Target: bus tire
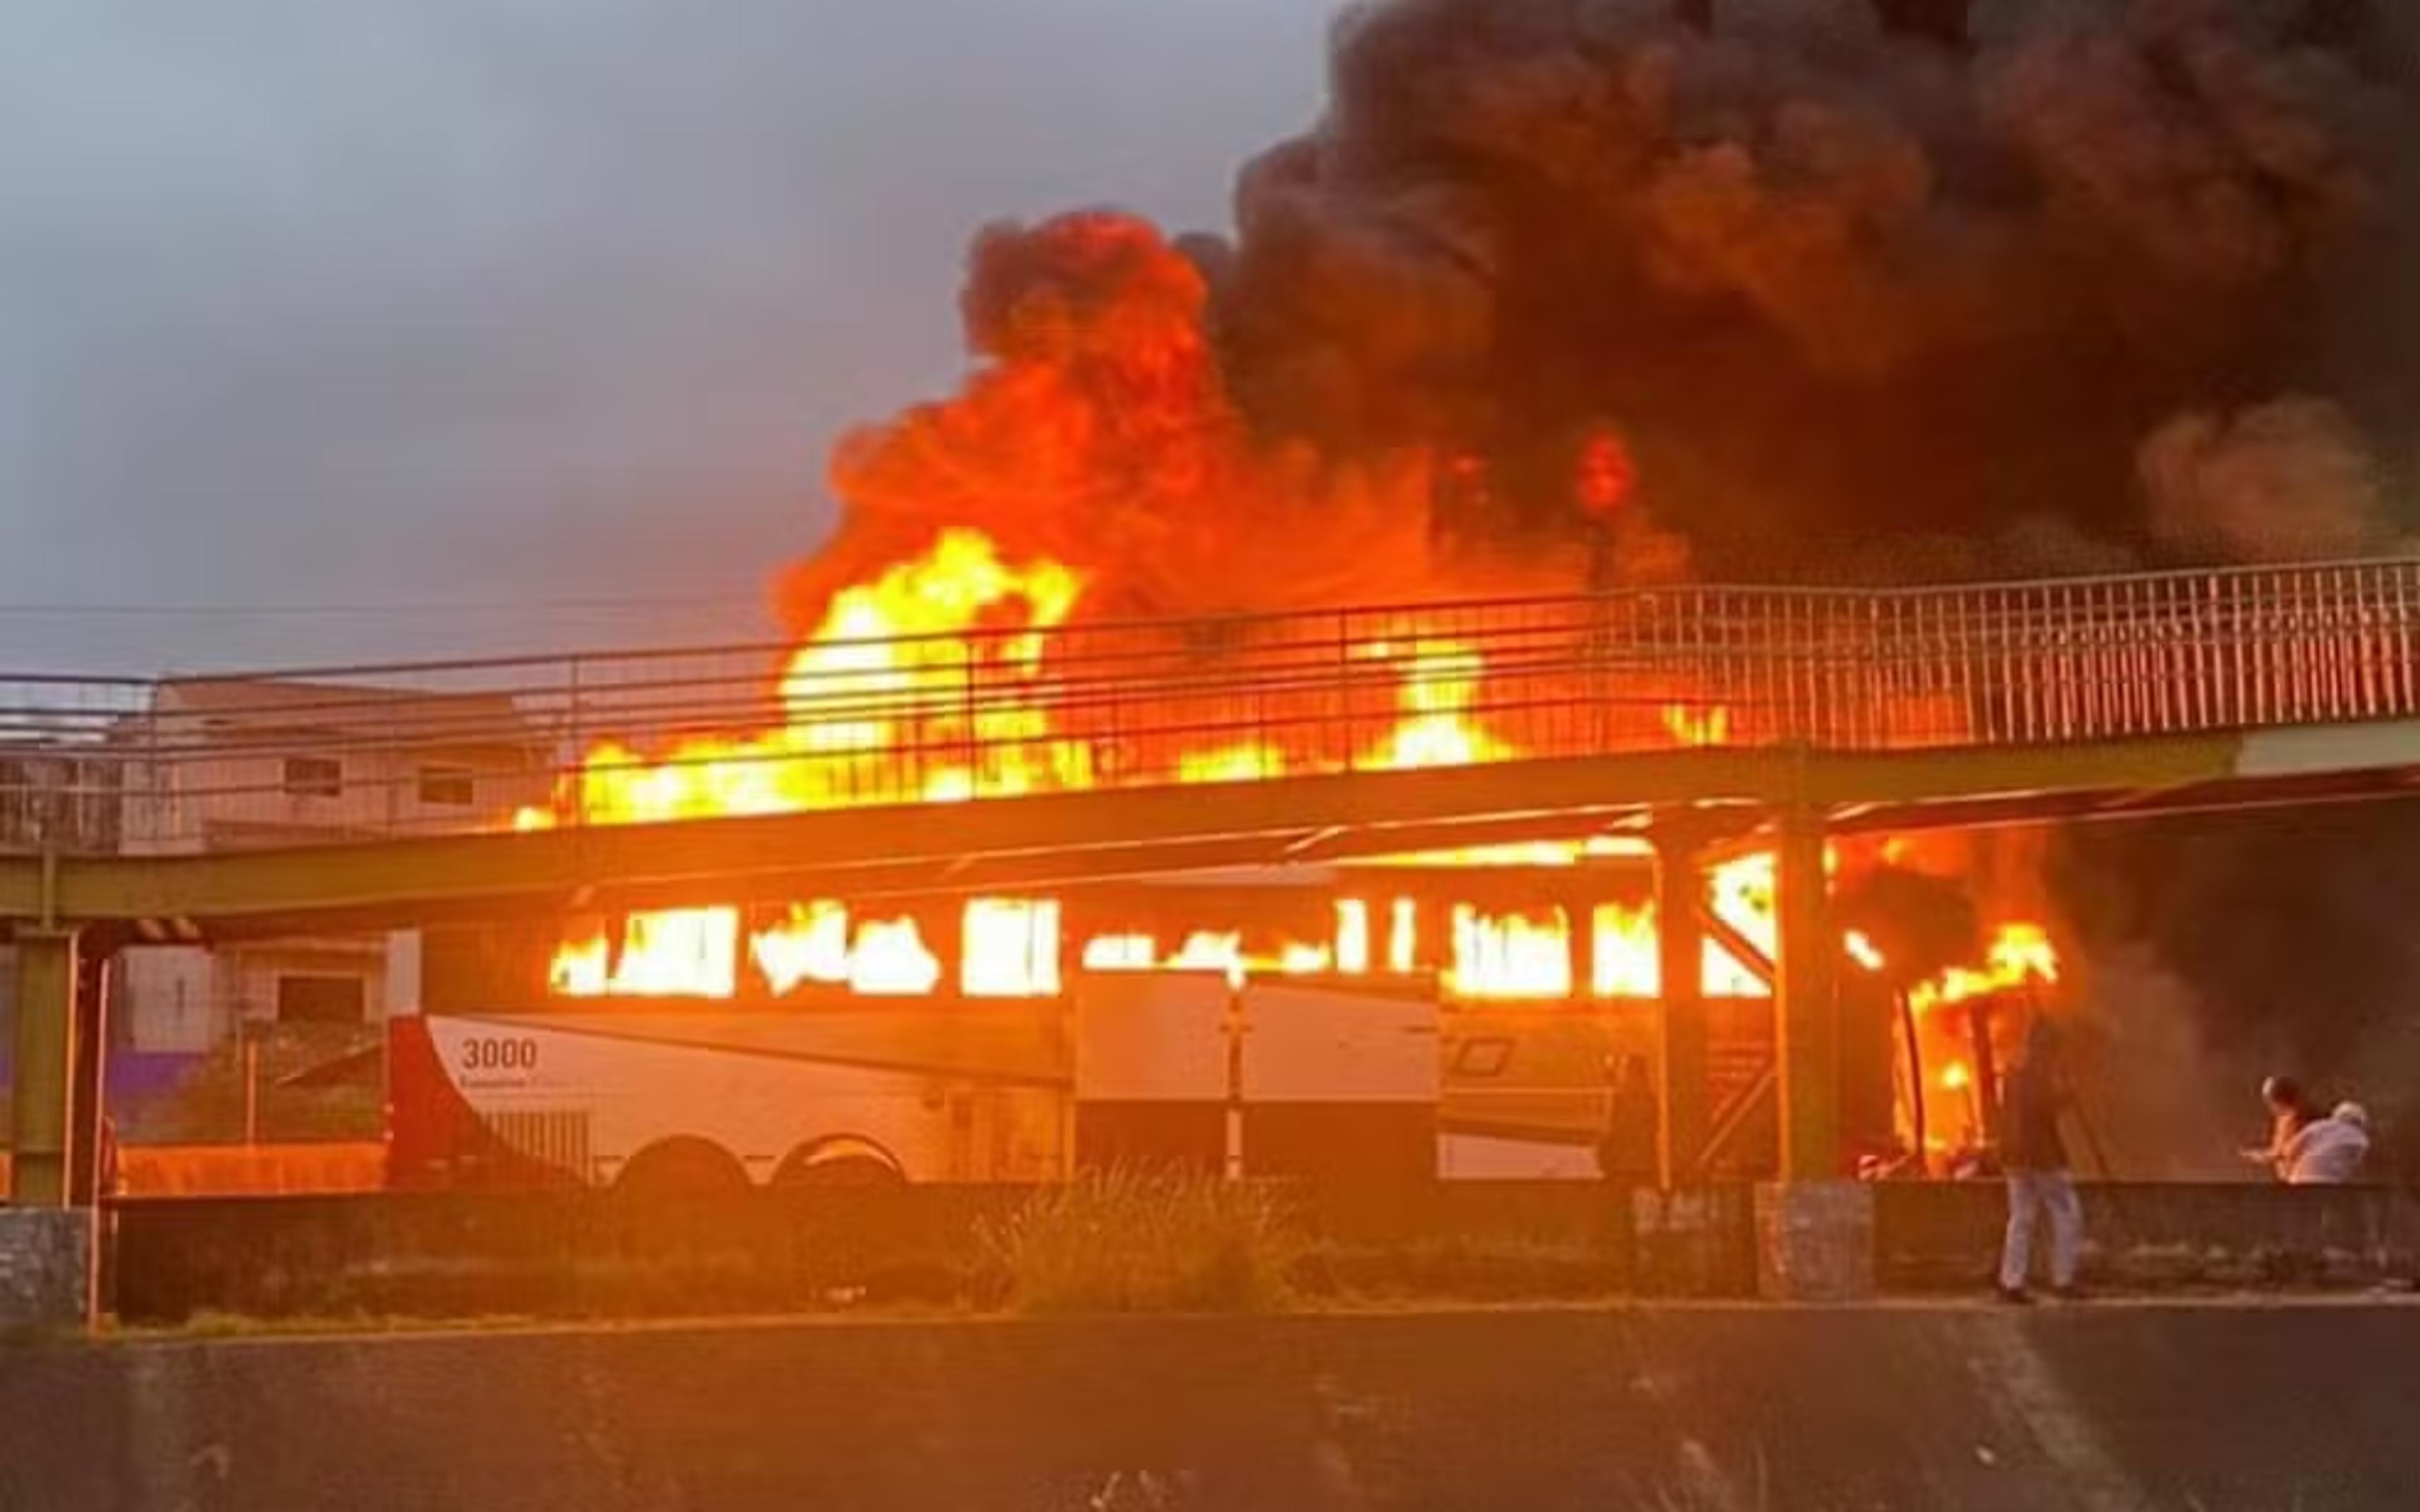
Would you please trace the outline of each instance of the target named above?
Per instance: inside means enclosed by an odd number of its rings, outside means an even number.
[[[714,1196],[744,1192],[752,1185],[742,1162],[715,1142],[693,1136],[675,1136],[644,1148],[627,1162],[614,1180],[614,1190],[643,1196]]]
[[[832,1136],[799,1146],[784,1158],[771,1180],[775,1187],[827,1186],[894,1186],[906,1184],[907,1177],[895,1157],[877,1144],[855,1136]]]

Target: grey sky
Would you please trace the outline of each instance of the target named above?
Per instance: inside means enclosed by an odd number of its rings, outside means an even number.
[[[1314,113],[1329,6],[1307,0],[19,0],[0,14],[0,669],[148,671],[766,634],[762,583],[823,528],[822,453],[838,429],[946,385],[956,370],[954,287],[966,238],[983,220],[1114,202],[1183,224],[1223,224],[1233,166]],[[459,613],[52,614],[28,606],[427,605],[495,605]]]

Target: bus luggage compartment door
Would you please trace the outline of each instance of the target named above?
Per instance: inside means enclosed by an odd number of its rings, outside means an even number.
[[[1433,1179],[1438,1167],[1438,1003],[1433,987],[1307,980],[1254,981],[1243,989],[1241,1077],[1244,1167],[1246,1174],[1357,1180]]]
[[[1085,972],[1074,989],[1075,1165],[1081,1171],[1118,1167],[1218,1174],[1225,1166],[1230,1074],[1230,988],[1222,972]]]

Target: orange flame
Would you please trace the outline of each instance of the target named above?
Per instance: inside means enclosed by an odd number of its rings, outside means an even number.
[[[967,903],[963,922],[964,957],[961,973],[963,990],[972,997],[1028,997],[1055,995],[1061,989],[1060,948],[1061,910],[1056,900],[976,899]]]
[[[1716,747],[1728,744],[1730,739],[1730,710],[1719,704],[1699,708],[1684,704],[1670,704],[1661,711],[1665,729],[1678,746],[1699,748]]]
[[[1366,974],[1370,968],[1370,906],[1364,899],[1342,899],[1336,902],[1336,930],[1333,955],[1336,970],[1347,974]]]
[[[1209,970],[1223,972],[1238,987],[1252,974],[1306,975],[1330,971],[1335,957],[1331,945],[1286,941],[1274,955],[1255,955],[1246,952],[1240,933],[1203,930],[1192,932],[1173,953],[1162,955],[1156,936],[1138,933],[1102,934],[1088,941],[1081,955],[1085,968],[1097,971]]]
[[[1592,920],[1592,993],[1599,997],[1655,997],[1660,992],[1660,957],[1653,907],[1626,908],[1617,903],[1597,904]]]
[[[550,985],[562,995],[639,996],[690,995],[730,996],[737,985],[736,933],[738,911],[732,906],[646,911],[628,917],[617,951],[600,931],[566,943],[551,964]]]
[[[1910,1007],[1919,1015],[1938,1007],[2032,983],[2055,983],[2059,979],[2059,959],[2045,929],[2037,922],[2020,921],[1999,925],[1986,948],[1982,967],[1952,967],[1936,980],[1916,985],[1910,993]]]
[[[979,530],[941,530],[927,549],[832,594],[816,627],[792,653],[777,685],[780,721],[759,734],[685,741],[656,760],[612,741],[589,750],[551,808],[516,812],[515,828],[544,828],[572,815],[596,824],[801,811],[874,801],[938,801],[1092,787],[1097,779],[1092,743],[1057,727],[1042,677],[1051,642],[1083,600],[1085,574],[1047,557],[1013,563]],[[805,903],[740,942],[733,908],[665,910],[630,916],[617,943],[598,932],[564,940],[550,971],[555,992],[573,996],[683,993],[730,996],[744,962],[778,995],[812,983],[880,994],[934,992],[944,970],[909,919],[853,922],[838,903]],[[1442,965],[1450,988],[1467,996],[1653,996],[1661,971],[1652,909],[1600,903],[1588,920],[1588,982],[1574,983],[1573,923],[1559,910],[1497,917],[1467,906],[1452,913]],[[1357,647],[1353,655],[1393,687],[1394,718],[1354,753],[1357,767],[1389,770],[1458,765],[1517,757],[1519,750],[1486,727],[1486,659],[1470,644],[1414,627],[1395,640]],[[1186,964],[1228,970],[1368,972],[1382,953],[1388,971],[1407,975],[1420,962],[1418,909],[1407,900],[1390,901],[1382,945],[1370,901],[1340,903],[1332,937],[1249,960],[1237,939],[1201,931],[1170,954],[1140,936],[1087,940],[1081,958],[1097,970]],[[974,996],[1046,995],[1061,990],[1057,904],[987,900],[968,907],[958,984]],[[1748,855],[1714,869],[1711,906],[1752,949],[1771,957],[1776,945],[1772,856]],[[1979,969],[1953,973],[1917,991],[1921,1007],[2056,972],[2046,936],[2012,925]],[[1280,777],[1326,759],[1255,739],[1175,752],[1180,780],[1226,783]],[[1585,856],[1637,848],[1637,840],[1596,838],[1419,857],[1425,864],[1574,865]],[[1681,747],[1724,746],[1733,738],[1729,708],[1678,702],[1661,709],[1665,733]],[[1700,986],[1710,995],[1762,995],[1769,990],[1760,972],[1709,940]],[[1851,953],[1872,966],[1871,942],[1851,938]]]
[[[1388,968],[1394,974],[1404,976],[1413,973],[1418,958],[1418,907],[1411,899],[1397,898],[1391,905],[1391,921],[1388,943]]]
[[[1881,972],[1886,964],[1886,960],[1863,932],[1850,931],[1843,935],[1843,945],[1848,954],[1863,969],[1869,972]]]
[[[853,978],[847,911],[837,903],[825,901],[807,905],[791,904],[784,920],[757,933],[750,942],[751,958],[775,995],[784,995],[806,983],[845,984]]]
[[[1482,656],[1466,646],[1453,641],[1431,641],[1415,647],[1412,655],[1398,663],[1400,719],[1365,764],[1380,769],[1413,769],[1467,764],[1502,760],[1512,753],[1512,748],[1487,733],[1469,717],[1485,670]],[[1396,650],[1385,641],[1362,648],[1359,654],[1373,660],[1396,661]]]
[[[1467,998],[1555,998],[1568,995],[1572,989],[1572,965],[1567,923],[1561,909],[1501,915],[1486,913],[1469,905],[1457,905],[1452,912],[1453,964],[1447,980],[1455,994]]]
[[[556,805],[592,823],[628,823],[802,811],[889,797],[939,801],[1090,785],[1090,756],[1079,743],[1050,741],[1047,709],[991,697],[976,703],[964,696],[970,678],[980,675],[988,690],[1037,676],[1047,631],[1064,622],[1081,594],[1082,579],[1075,570],[1048,560],[1012,567],[980,532],[943,532],[929,550],[835,596],[821,625],[792,656],[777,689],[786,717],[773,732],[752,738],[695,740],[676,746],[666,760],[650,762],[615,742],[590,750]],[[972,761],[924,764],[913,792],[898,793],[889,754],[902,748],[977,752]],[[527,808],[513,816],[516,829],[548,828],[560,814]],[[999,639],[969,640],[964,632],[1003,623],[1027,632]]]

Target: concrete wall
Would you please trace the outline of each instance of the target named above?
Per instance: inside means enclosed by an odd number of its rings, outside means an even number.
[[[13,1211],[0,1207],[0,1335],[19,1330],[82,1326],[85,1317],[91,1220],[83,1212],[53,1210]]]
[[[404,1194],[126,1203],[116,1217],[115,1305],[130,1320],[166,1322],[206,1310],[252,1316],[580,1317],[821,1310],[842,1297],[892,1304],[948,1305],[988,1299],[1000,1285],[980,1235],[1027,1200],[1016,1187],[932,1186],[768,1190],[658,1204],[611,1193]],[[1419,1183],[1298,1189],[1284,1199],[1306,1239],[1295,1281],[1311,1295],[1485,1301],[1750,1294],[1756,1260],[1744,1189],[1632,1200],[1591,1183]]]
[[[233,1030],[233,1014],[217,991],[209,950],[191,946],[129,949],[114,964],[115,980],[111,1009],[120,1041],[140,1052],[201,1053],[212,1047]]]
[[[2086,1183],[2081,1186],[2086,1237],[2086,1277],[2092,1285],[2136,1289],[2264,1287],[2357,1287],[2409,1282],[2420,1274],[2420,1204],[2409,1191],[2385,1186],[2286,1187],[2268,1182],[2235,1183]],[[1875,1276],[1884,1289],[1903,1292],[1976,1289],[1988,1283],[2007,1217],[2005,1192],[1998,1182],[1875,1184]]]
[[[1932,1305],[1846,1309],[1640,1307],[1608,1311],[780,1326],[42,1347],[0,1359],[0,1506],[87,1512],[513,1507],[518,1512],[849,1509],[853,1512],[1293,1512],[1296,1509],[1729,1512],[2048,1512],[2112,1508],[2332,1512],[2406,1507],[2419,1476],[2420,1308],[2097,1307],[2017,1313]]]
[[[1013,1212],[1026,1195],[1016,1187],[939,1186],[760,1191],[659,1207],[607,1192],[409,1194],[129,1202],[116,1217],[117,1304],[133,1319],[176,1319],[204,1309],[265,1317],[370,1313],[447,1318],[498,1314],[575,1316],[821,1309],[835,1293],[896,1303],[950,1304],[984,1293],[981,1227]],[[1622,1196],[1594,1182],[1430,1182],[1298,1187],[1288,1200],[1309,1242],[1299,1282],[1314,1295],[1471,1301],[1754,1295],[1774,1260],[1768,1199],[1764,1243],[1747,1188]],[[2407,1287],[2420,1274],[2420,1206],[2389,1188],[2289,1189],[2246,1185],[2086,1187],[2087,1285],[2113,1290]],[[1880,1183],[1833,1194],[1857,1199],[1838,1232],[1811,1234],[1794,1264],[1815,1272],[1763,1290],[1799,1296],[1853,1294],[1871,1284],[1886,1293],[1980,1292],[1997,1254],[2005,1201],[1998,1184]],[[1869,1243],[1870,1264],[1842,1282],[1841,1243]]]

